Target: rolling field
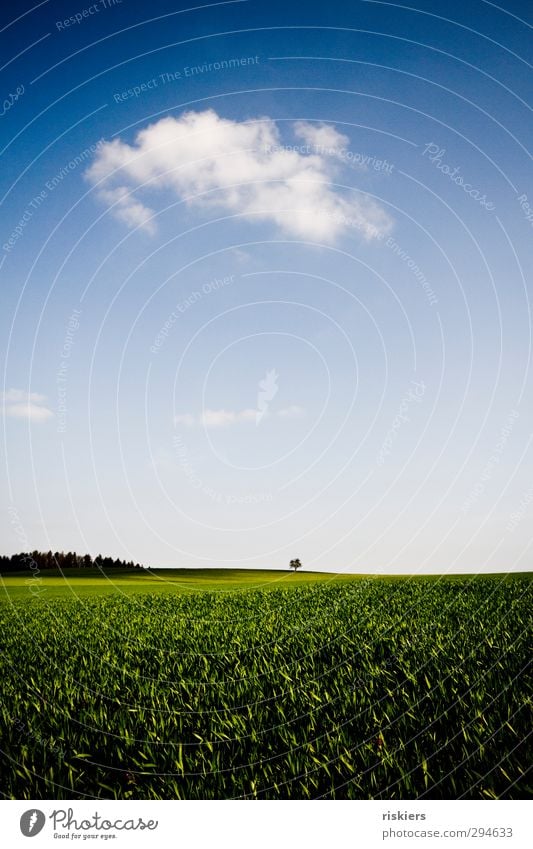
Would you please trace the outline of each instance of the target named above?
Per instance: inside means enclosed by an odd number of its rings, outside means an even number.
[[[393,579],[303,573],[176,570],[139,575],[44,577],[40,596],[33,598],[23,576],[3,577],[0,616],[3,650],[0,663],[2,750],[0,792],[7,798],[312,798],[530,798],[528,736],[531,732],[531,690],[528,675],[532,587],[529,575],[477,577]]]
[[[85,598],[100,595],[151,593],[188,593],[203,590],[222,592],[257,589],[269,589],[299,586],[320,583],[360,581],[362,576],[309,572],[291,573],[278,570],[178,569],[126,570],[122,568],[111,570],[104,574],[96,569],[82,569],[73,569],[41,571],[38,576],[32,577],[31,572],[0,575],[0,601],[25,600],[40,598],[44,600]]]

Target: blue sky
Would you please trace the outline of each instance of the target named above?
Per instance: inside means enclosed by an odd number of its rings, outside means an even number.
[[[531,286],[533,206],[530,155],[530,29],[527,3],[424,3],[422,10],[375,2],[308,4],[226,2],[188,11],[184,3],[74,2],[17,3],[18,20],[2,12],[3,57],[1,290],[3,477],[0,511],[3,552],[34,548],[110,554],[155,565],[285,568],[293,556],[314,570],[383,572],[500,571],[529,568],[533,509],[531,429]]]

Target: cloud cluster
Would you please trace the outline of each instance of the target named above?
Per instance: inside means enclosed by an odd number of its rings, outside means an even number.
[[[189,111],[177,118],[165,117],[139,131],[131,145],[118,138],[100,145],[86,176],[95,187],[100,198],[113,209],[113,213],[130,227],[139,227],[150,233],[155,233],[154,209],[143,201],[147,194],[153,198],[157,190],[170,192],[188,205],[208,211],[219,210],[248,219],[273,223],[287,236],[332,243],[348,226],[347,221],[357,222],[356,227],[367,240],[390,228],[391,222],[386,212],[371,198],[333,186],[338,166],[335,160],[317,151],[308,153],[281,144],[279,129],[270,117],[252,121],[235,121],[223,118],[211,109],[201,112]],[[299,121],[292,126],[296,136],[316,145],[327,147],[344,146],[348,139],[329,125],[317,125]]]
[[[187,427],[202,426],[210,429],[214,429],[247,422],[257,422],[258,411],[255,409],[247,408],[240,410],[229,410],[221,409],[217,410],[205,409],[202,414],[195,416],[189,413],[179,414],[174,417],[174,424]],[[271,415],[281,419],[289,419],[300,418],[305,415],[305,411],[300,407],[296,405],[278,410]],[[262,415],[270,415],[268,412]]]
[[[46,397],[37,393],[29,393],[19,389],[11,389],[4,393],[0,393],[0,401],[4,415],[13,418],[24,419],[37,422],[41,422],[53,417],[52,411],[45,406]]]

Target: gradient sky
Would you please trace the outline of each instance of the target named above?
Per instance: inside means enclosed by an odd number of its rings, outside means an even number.
[[[3,102],[1,191],[2,489],[0,506],[1,548],[6,553],[33,548],[110,554],[152,565],[285,568],[294,556],[310,569],[370,572],[506,571],[530,569],[533,512],[530,270],[532,266],[533,191],[530,157],[530,3],[511,0],[504,9],[489,2],[420,3],[421,9],[380,2],[227,2],[191,9],[177,2],[19,2],[1,13]]]

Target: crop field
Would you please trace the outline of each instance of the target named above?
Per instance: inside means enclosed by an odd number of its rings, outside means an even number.
[[[38,575],[30,572],[0,575],[0,601],[34,598],[42,598],[50,601],[57,598],[68,599],[88,598],[97,595],[134,595],[139,593],[168,594],[198,592],[198,590],[210,590],[223,593],[235,590],[266,589],[302,586],[318,583],[343,583],[361,580],[361,576],[307,571],[295,574],[278,570],[194,569],[160,569],[131,571],[118,569],[103,573],[96,569],[73,569],[41,571]]]
[[[81,597],[13,597],[0,604],[0,627],[2,636],[0,724],[2,729],[0,791],[4,798],[275,799],[528,798],[533,794],[530,779],[531,689],[528,674],[532,585],[527,575],[408,580],[302,581],[257,587],[248,584],[219,593],[212,588],[177,592],[95,593]]]

